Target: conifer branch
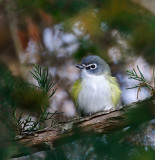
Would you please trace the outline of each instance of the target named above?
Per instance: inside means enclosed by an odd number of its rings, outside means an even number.
[[[37,119],[38,120],[32,120],[32,117],[29,116],[23,120],[22,117],[23,117],[23,113],[22,111],[20,115],[17,119],[16,112],[16,107],[13,112],[13,117],[14,121],[17,126],[19,133],[28,132],[36,131],[44,128],[44,123],[46,120],[53,119],[53,116],[60,113],[57,112],[57,111],[53,113],[47,112],[46,110],[48,106],[44,106],[46,107],[42,107],[43,109],[41,113]],[[35,68],[30,71],[30,72],[35,80],[38,82],[38,86],[33,84],[28,84],[31,86],[35,89],[38,89],[42,91],[42,92],[48,96],[48,99],[53,98],[51,97],[55,94],[56,90],[55,88],[53,89],[56,83],[55,82],[51,80],[51,76],[50,75],[47,67],[43,67],[42,69],[39,65],[35,65]],[[52,90],[52,91],[50,94],[49,92]],[[51,125],[52,127],[52,122]]]
[[[154,95],[155,93],[155,80],[154,69],[153,72],[153,77],[154,85],[152,86],[147,82],[144,76],[140,70],[138,66],[137,65],[137,69],[139,73],[139,76],[137,73],[135,70],[136,69],[128,70],[127,69],[127,73],[129,76],[128,80],[129,79],[133,79],[139,81],[139,84],[135,86],[128,88],[126,89],[131,89],[138,88],[137,93],[137,100],[138,98],[139,92],[140,92],[142,87],[144,87],[148,89],[150,91],[151,95]]]

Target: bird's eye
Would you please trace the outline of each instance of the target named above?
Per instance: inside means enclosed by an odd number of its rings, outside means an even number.
[[[92,70],[97,68],[97,64],[93,63],[95,64],[90,64],[86,66],[86,68],[87,70],[91,69]]]
[[[97,67],[97,65],[95,64],[93,64],[89,67],[92,69],[96,69]]]

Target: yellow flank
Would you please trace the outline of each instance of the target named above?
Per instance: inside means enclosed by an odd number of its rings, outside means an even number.
[[[111,95],[112,101],[115,106],[116,107],[120,99],[121,93],[121,91],[118,83],[115,77],[109,76],[111,75],[106,74],[106,79],[107,77],[110,87],[111,91]],[[80,79],[76,81],[75,82],[72,88],[71,93],[72,97],[74,101],[75,105],[77,105],[78,97],[80,90],[81,92],[82,86],[81,82],[82,80]]]
[[[105,76],[108,78],[109,84],[111,88],[111,92],[112,100],[115,106],[116,107],[119,101],[121,95],[121,91],[118,83],[115,77],[113,77],[109,75]]]
[[[82,88],[81,81],[81,79],[80,79],[76,81],[75,82],[72,88],[71,94],[76,105],[78,97],[79,93]]]

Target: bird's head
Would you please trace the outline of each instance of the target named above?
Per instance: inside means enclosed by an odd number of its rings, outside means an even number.
[[[111,71],[109,66],[103,59],[98,56],[94,55],[89,55],[91,56],[84,57],[82,60],[81,64],[77,64],[76,67],[82,70],[81,74],[82,78],[90,76],[100,75],[105,74],[111,74]]]

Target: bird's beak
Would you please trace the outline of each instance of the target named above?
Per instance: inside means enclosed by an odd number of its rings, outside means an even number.
[[[81,64],[77,64],[76,67],[80,69],[84,69],[85,67]]]

